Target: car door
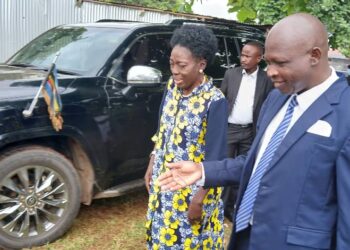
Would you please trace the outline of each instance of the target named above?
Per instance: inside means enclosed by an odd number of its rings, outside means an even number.
[[[159,108],[162,97],[165,84],[170,75],[169,61],[170,53],[170,49],[169,42],[171,34],[148,34],[137,38],[129,47],[124,55],[118,60],[119,64],[109,80],[106,89],[108,96],[109,113],[111,124],[110,128],[113,138],[110,142],[109,152],[108,153],[110,161],[109,166],[110,177],[113,184],[117,184],[138,178],[143,177],[149,160],[149,155],[154,146],[151,138],[157,130],[158,124]],[[143,65],[152,67],[162,71],[163,79],[163,83],[156,87],[133,88],[129,94],[125,96],[125,92],[127,85],[127,72],[133,65]]]

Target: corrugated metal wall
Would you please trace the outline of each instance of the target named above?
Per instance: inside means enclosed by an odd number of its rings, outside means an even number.
[[[90,22],[94,22],[100,19],[116,19],[162,23],[175,18],[182,18],[183,16],[164,12],[160,12],[145,10],[141,8],[130,8],[108,4],[103,4],[96,2],[85,2],[80,6],[76,5],[76,0],[0,0],[0,63],[6,60],[29,41],[45,31],[60,24]]]

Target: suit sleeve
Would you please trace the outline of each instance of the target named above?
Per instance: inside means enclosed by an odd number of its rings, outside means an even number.
[[[341,150],[336,163],[336,170],[337,192],[338,208],[337,229],[336,236],[337,246],[336,250],[350,249],[350,240],[349,236],[350,228],[350,170],[350,137],[349,137]]]
[[[207,131],[205,137],[205,161],[212,160],[219,160],[223,159],[226,155],[227,149],[226,150],[227,144],[227,103],[226,99],[222,98],[217,101],[212,102],[209,108],[208,114],[207,127]]]
[[[241,155],[232,159],[228,158],[221,161],[212,161],[203,163],[205,175],[205,187],[214,187],[234,185],[239,184],[241,177],[243,168],[245,163],[246,155]]]

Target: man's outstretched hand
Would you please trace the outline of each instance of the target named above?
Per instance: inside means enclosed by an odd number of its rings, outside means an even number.
[[[158,181],[159,186],[160,186],[162,191],[166,191],[169,190],[174,191],[192,184],[201,179],[202,175],[202,167],[199,163],[195,163],[190,161],[182,161],[178,162],[165,164],[171,169],[169,170],[159,176]]]

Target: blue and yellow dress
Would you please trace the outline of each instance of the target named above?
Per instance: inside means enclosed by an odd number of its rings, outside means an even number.
[[[170,249],[174,250],[203,249],[223,249],[223,205],[220,199],[222,188],[210,188],[203,202],[203,206],[201,222],[191,225],[188,219],[188,208],[193,196],[200,187],[193,185],[174,192],[160,192],[160,188],[155,183],[158,176],[166,170],[165,163],[187,160],[198,162],[206,160],[217,160],[225,157],[226,151],[227,103],[221,91],[212,85],[212,80],[205,77],[203,83],[195,88],[189,96],[183,96],[181,90],[177,88],[172,79],[168,82],[167,90],[162,100],[160,121],[158,130],[153,139],[156,151],[151,184],[146,226],[147,230],[147,249]]]

